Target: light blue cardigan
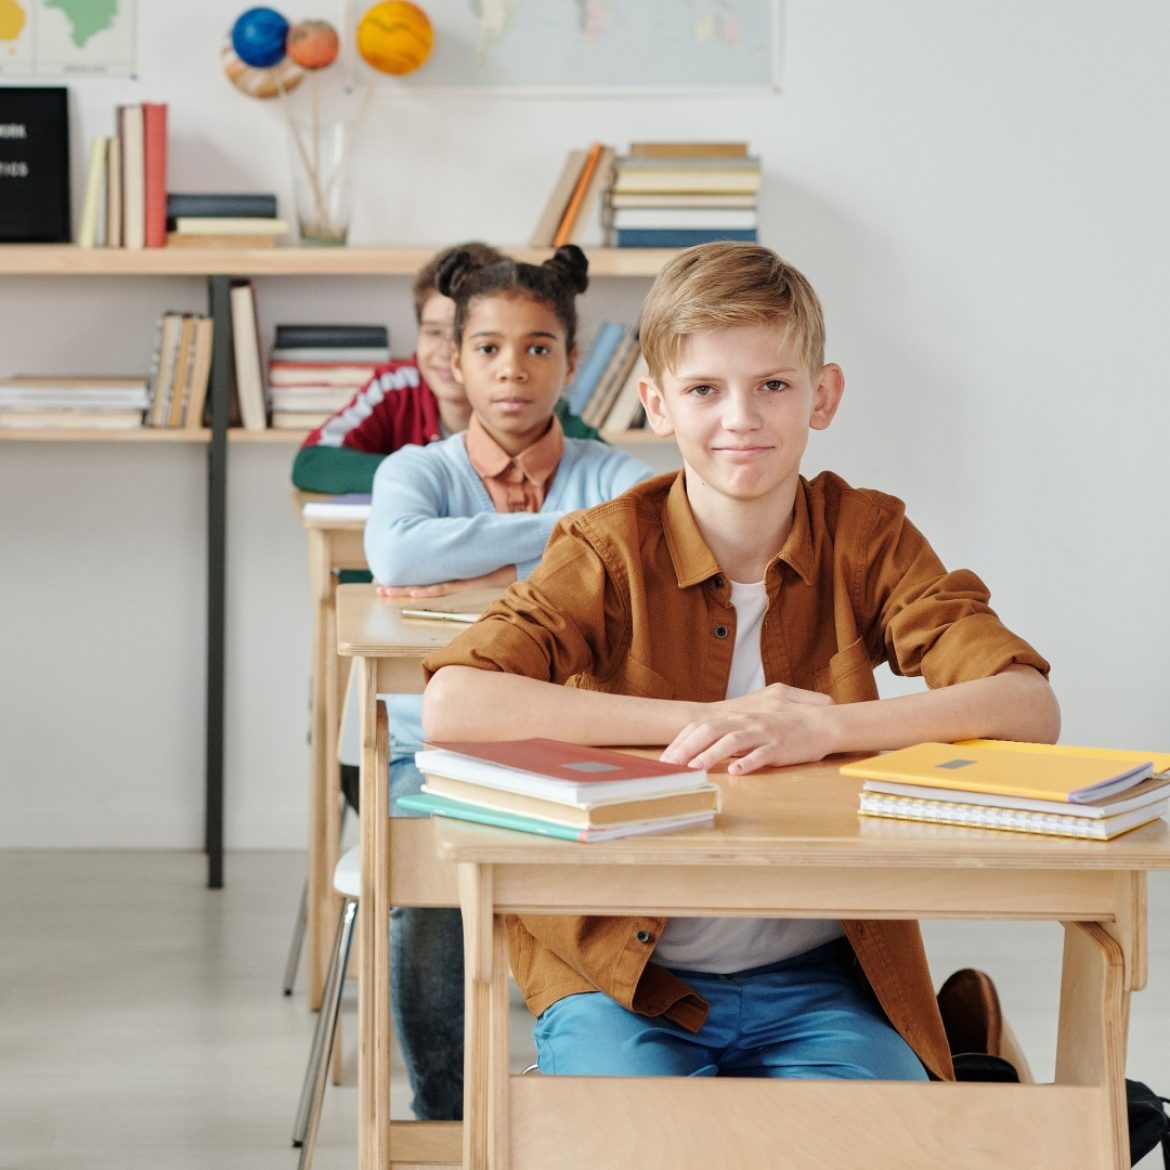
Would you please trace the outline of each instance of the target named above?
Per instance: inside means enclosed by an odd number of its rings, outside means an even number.
[[[553,526],[567,513],[606,502],[653,473],[642,461],[594,440],[565,438],[562,457],[539,513],[499,513],[467,455],[463,432],[426,446],[405,446],[388,456],[375,472],[371,509],[364,533],[365,556],[377,582],[388,585],[422,585],[480,576],[512,563],[521,579],[527,577],[538,564]],[[395,754],[412,751],[422,744],[421,696],[397,695],[390,702],[390,726]]]

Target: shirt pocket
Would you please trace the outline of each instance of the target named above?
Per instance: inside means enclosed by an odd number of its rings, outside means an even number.
[[[826,666],[816,673],[816,689],[831,696],[838,703],[846,703],[876,700],[879,696],[868,652],[862,639],[858,638],[848,646],[834,655]]]

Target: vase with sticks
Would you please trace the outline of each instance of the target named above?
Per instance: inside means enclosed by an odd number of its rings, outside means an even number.
[[[301,243],[307,245],[341,246],[346,243],[349,226],[351,203],[350,156],[355,129],[353,122],[316,117],[288,120],[294,199]]]

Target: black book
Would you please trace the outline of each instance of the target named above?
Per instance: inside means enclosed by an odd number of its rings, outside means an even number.
[[[168,220],[184,217],[214,217],[277,218],[277,196],[271,193],[168,193],[166,211]]]
[[[64,243],[71,240],[67,90],[63,87],[0,87],[0,241]]]
[[[326,324],[298,325],[276,324],[275,349],[311,348],[388,347],[389,343],[388,327],[381,325],[330,325]]]

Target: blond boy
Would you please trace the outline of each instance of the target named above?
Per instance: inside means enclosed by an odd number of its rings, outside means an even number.
[[[819,759],[829,754],[975,736],[1052,741],[1060,724],[1043,657],[999,622],[981,579],[966,570],[947,571],[894,497],[850,486],[830,472],[805,480],[799,469],[810,431],[830,426],[843,396],[843,371],[824,360],[824,324],[819,300],[805,278],[764,247],[727,243],[689,248],[663,269],[643,307],[639,333],[650,371],[640,390],[650,427],[678,443],[684,467],[559,524],[538,570],[480,623],[430,660],[423,726],[433,740],[522,737],[539,725],[583,743],[667,744],[663,758],[703,768],[730,758],[730,773]],[[915,1078],[952,1072],[916,924],[883,922],[541,917],[509,921],[513,968],[535,1015],[539,1060],[546,1072]],[[872,670],[881,663],[928,682],[924,693],[880,701]],[[867,978],[852,979],[854,960]]]

